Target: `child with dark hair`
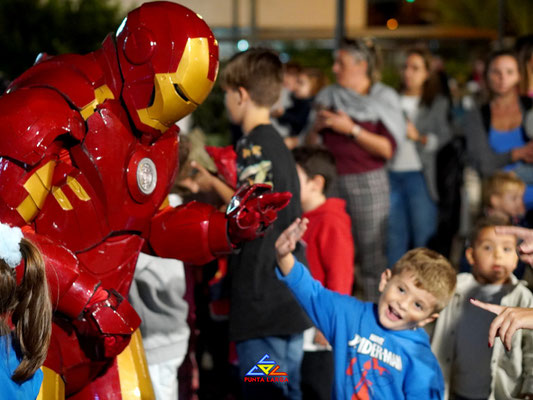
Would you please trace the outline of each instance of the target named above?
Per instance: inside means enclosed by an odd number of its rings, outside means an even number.
[[[327,192],[337,176],[334,157],[327,149],[319,147],[297,147],[293,151],[300,183],[300,194],[304,218],[309,220],[308,228],[303,237],[306,247],[306,254],[311,275],[326,288],[345,295],[351,295],[354,278],[354,248],[351,230],[351,220],[345,209],[345,201],[339,198],[326,198]],[[304,332],[304,358],[302,364],[302,390],[304,398],[315,399],[331,399],[334,367],[331,347],[322,333],[314,326]]]
[[[43,372],[39,369],[45,360],[50,342],[52,311],[45,271],[44,262],[37,248],[28,240],[24,238],[21,229],[0,223],[0,385],[2,389],[2,398],[11,399],[33,399],[37,397],[43,377]]]
[[[433,350],[439,361],[443,373],[446,386],[445,399],[467,400],[472,399],[506,399],[527,398],[533,394],[533,332],[526,330],[517,331],[512,340],[512,349],[505,349],[502,342],[497,341],[487,346],[487,332],[495,315],[480,309],[467,301],[473,298],[507,307],[516,307],[529,308],[533,306],[533,296],[528,288],[512,274],[518,263],[517,238],[512,234],[496,233],[496,227],[509,224],[507,220],[500,216],[495,215],[478,220],[471,235],[470,246],[466,251],[466,257],[472,268],[472,273],[462,273],[457,276],[457,287],[450,303],[442,312],[436,323],[431,342]]]
[[[319,68],[313,68],[307,67],[301,69],[297,77],[295,88],[292,95],[292,105],[286,109],[284,113],[277,119],[280,124],[289,128],[289,136],[285,138],[285,142],[289,148],[293,148],[298,145],[300,139],[299,136],[307,125],[312,107],[315,97],[321,89],[327,85],[328,81],[326,76]]]

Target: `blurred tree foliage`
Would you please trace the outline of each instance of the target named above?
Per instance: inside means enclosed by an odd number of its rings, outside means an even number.
[[[86,53],[96,49],[108,33],[116,30],[122,17],[118,0],[0,0],[0,71],[9,79],[13,79],[33,64],[38,53],[45,52],[52,55],[67,53]]]
[[[207,141],[209,145],[225,145],[230,143],[230,131],[229,120],[225,109],[224,100],[224,93],[217,79],[212,91],[206,99],[192,114],[193,122],[193,126],[200,128],[207,135]]]
[[[499,7],[499,0],[436,0],[435,5],[438,16],[437,18],[441,23],[475,27],[479,28],[498,29]],[[533,32],[533,0],[508,0],[504,1],[505,7],[505,34],[516,36],[527,34]]]

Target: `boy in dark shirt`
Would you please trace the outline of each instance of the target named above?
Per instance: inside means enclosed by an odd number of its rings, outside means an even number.
[[[244,135],[237,144],[238,187],[243,184],[264,183],[270,184],[276,192],[290,191],[293,196],[288,206],[278,214],[278,218],[264,237],[244,244],[239,253],[230,257],[231,294],[230,323],[230,339],[236,341],[241,376],[244,381],[244,396],[249,399],[301,399],[300,384],[300,367],[303,354],[303,332],[311,323],[286,286],[277,279],[275,272],[276,260],[274,244],[276,239],[291,222],[302,213],[300,202],[300,189],[294,159],[278,133],[270,123],[270,109],[280,95],[282,79],[282,66],[278,56],[269,50],[252,49],[235,56],[230,60],[222,74],[221,82],[225,92],[225,103],[231,121],[241,126]],[[259,370],[256,366],[266,355],[279,366],[278,371],[287,372],[286,379],[278,379],[285,382],[268,383],[246,382],[246,377]],[[304,257],[303,249],[298,248],[299,257]]]

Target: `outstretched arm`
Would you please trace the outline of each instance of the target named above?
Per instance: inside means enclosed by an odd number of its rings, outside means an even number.
[[[495,337],[499,336],[508,351],[511,349],[511,343],[514,333],[519,329],[533,329],[533,308],[507,307],[499,305],[486,303],[480,301],[476,299],[471,299],[470,301],[473,305],[498,315],[491,324],[489,331],[489,345],[491,348],[494,344]]]

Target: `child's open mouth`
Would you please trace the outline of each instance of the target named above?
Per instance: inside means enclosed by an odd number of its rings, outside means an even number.
[[[393,321],[397,321],[402,319],[401,315],[392,308],[393,307],[389,305],[386,311],[387,317],[389,320]]]

